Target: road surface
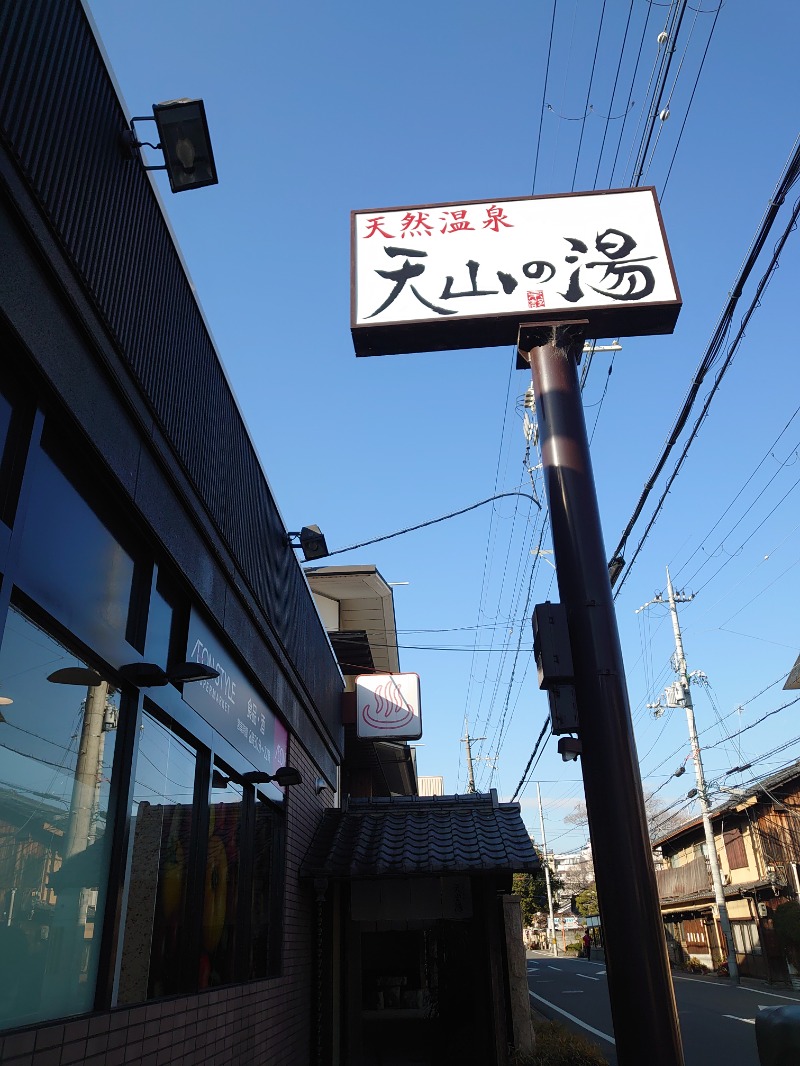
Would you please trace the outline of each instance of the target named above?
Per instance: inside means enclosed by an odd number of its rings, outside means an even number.
[[[735,986],[715,978],[673,974],[686,1066],[708,1066],[716,1061],[731,1066],[759,1066],[755,1037],[755,1018],[761,1008],[800,1002],[800,997],[788,990]],[[568,957],[554,957],[543,952],[532,952],[528,958],[528,984],[531,1006],[545,1016],[561,1022],[597,1045],[612,1066],[617,1065],[604,963]]]

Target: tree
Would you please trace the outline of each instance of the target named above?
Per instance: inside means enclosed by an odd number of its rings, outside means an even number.
[[[776,907],[772,914],[774,930],[790,961],[795,968],[800,964],[800,904],[794,900],[790,900]]]
[[[669,813],[669,805],[658,799],[651,793],[645,793],[644,798],[648,829],[651,840],[664,837],[682,825],[685,819],[680,813]],[[588,819],[586,806],[585,802],[579,802],[570,814],[564,817],[564,822],[569,825],[588,828]]]
[[[594,882],[582,892],[577,895],[575,899],[575,905],[580,915],[585,917],[599,914],[599,908],[596,887]]]
[[[535,918],[537,914],[547,913],[548,907],[546,879],[543,864],[541,868],[536,874],[518,873],[513,875],[513,892],[520,897],[523,927],[535,924]],[[551,885],[551,890],[554,894],[561,886],[561,881],[551,873],[550,877]]]

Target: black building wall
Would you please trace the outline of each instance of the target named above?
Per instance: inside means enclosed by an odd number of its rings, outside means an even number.
[[[204,519],[205,533],[228,564],[258,617],[263,636],[298,691],[293,698],[315,717],[328,745],[338,754],[342,741],[336,696],[341,686],[329,647],[277,510],[146,173],[135,162],[122,160],[118,137],[128,124],[79,0],[7,0],[0,10],[0,175],[18,213],[17,241],[33,235],[56,275],[64,297],[75,305],[98,368],[93,372],[114,383],[120,400],[151,439],[154,451],[193,496],[194,517]],[[65,366],[61,351],[36,343],[32,354],[101,453],[109,459],[120,451],[115,423],[101,423],[95,396],[79,385],[81,370]],[[1,284],[4,308],[24,312],[14,326],[23,334],[31,306],[22,265],[7,259]],[[224,603],[208,603],[221,621]],[[4,236],[5,254],[12,255],[11,238]],[[131,488],[131,470],[121,472]],[[138,505],[148,505],[140,491]]]
[[[315,902],[297,871],[324,806],[330,803],[342,752],[341,676],[146,173],[119,152],[118,138],[127,123],[80,0],[6,0],[0,7],[0,399],[14,408],[5,439],[0,416],[0,696],[9,691],[11,623],[26,626],[107,678],[119,719],[107,736],[108,778],[103,785],[105,859],[91,944],[99,952],[93,1001],[32,1024],[0,1029],[0,1062],[25,1066],[59,1063],[293,1063],[312,1062],[315,1043]],[[234,977],[209,987],[190,970],[180,989],[165,997],[152,989],[143,1003],[119,1001],[120,961],[130,898],[136,781],[147,777],[139,746],[155,722],[196,750],[195,811],[186,905],[192,924],[203,910],[203,872],[220,812],[212,771],[221,766],[245,795],[243,826],[264,801],[275,814],[278,893],[271,891],[269,976],[248,979],[242,945]],[[151,658],[162,581],[173,591],[182,625],[197,612],[268,711],[289,730],[288,762],[302,772],[303,784],[260,799],[244,776],[260,765],[245,747],[232,746],[172,685],[153,691],[127,684],[119,669],[131,661]],[[30,548],[37,488],[51,459],[101,530],[111,531],[134,562],[129,615],[117,624],[98,615],[79,579],[48,588],[45,573],[57,573],[62,547],[57,531],[40,568]],[[64,821],[52,801],[10,794],[0,781],[0,907],[9,927],[20,920],[13,898],[36,901],[26,919],[51,935],[39,945],[53,954],[51,911],[68,893],[70,856],[58,836],[58,861],[46,866],[45,834]],[[19,698],[0,721],[0,766],[5,745],[46,760],[52,739]],[[244,842],[236,860],[242,875],[255,868]],[[65,522],[62,560],[71,567],[75,552]],[[6,940],[0,943],[0,970],[13,975]],[[239,904],[251,904],[246,889],[237,888]],[[314,784],[320,775],[329,785],[320,795]]]

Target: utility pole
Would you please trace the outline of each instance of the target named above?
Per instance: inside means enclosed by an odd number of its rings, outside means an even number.
[[[645,1057],[649,1066],[682,1066],[684,1059],[646,817],[621,650],[576,366],[586,337],[586,322],[521,325],[519,351],[531,367],[560,598],[566,612],[574,669],[574,683],[579,722],[580,755],[599,902],[606,942],[607,978],[619,1066],[639,1066]]]
[[[690,684],[693,675],[688,673],[676,603],[690,602],[693,596],[675,595],[669,571],[667,566],[667,592],[675,642],[675,667],[678,678],[677,684],[668,695],[667,706],[672,698],[674,706],[684,706],[686,712],[692,755],[695,765],[697,792],[701,807],[703,825],[716,909],[726,946],[729,976],[732,982],[739,983],[739,974],[735,954],[735,949],[723,886],[710,815],[710,806],[697,734]],[[657,595],[651,603],[664,603],[662,597]]]
[[[465,743],[468,777],[467,793],[472,794],[476,793],[476,788],[474,776],[473,762],[471,750],[471,743],[475,740],[483,740],[487,738],[483,737],[470,737],[466,723],[465,724],[465,737],[461,738],[461,742]]]
[[[549,914],[548,939],[553,955],[557,955],[557,948],[555,930],[554,910],[551,887],[549,867],[547,861],[547,851],[540,786],[537,780],[537,795],[539,810],[543,854],[545,869],[545,876]]]

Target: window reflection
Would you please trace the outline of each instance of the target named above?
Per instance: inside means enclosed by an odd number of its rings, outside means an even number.
[[[204,890],[199,987],[203,988],[231,982],[236,974],[236,929],[238,908],[241,828],[244,796],[242,786],[229,779],[227,772],[219,768],[214,773],[212,781],[208,845]]]
[[[135,560],[94,512],[88,503],[47,454],[41,451],[36,462],[18,563],[17,584],[27,595],[94,648],[101,648],[109,633],[115,637],[126,634],[134,575]]]
[[[4,707],[0,727],[0,1028],[92,1010],[108,863],[106,824],[119,697],[107,682],[40,627],[12,608],[8,616],[0,656],[0,686],[13,703]],[[71,668],[66,675],[71,681],[59,684],[59,672]]]
[[[119,1002],[136,1002],[185,990],[191,980],[186,969],[188,872],[192,825],[196,754],[183,740],[149,714],[143,712],[136,766],[132,812],[132,846],[127,909],[119,991]]]

